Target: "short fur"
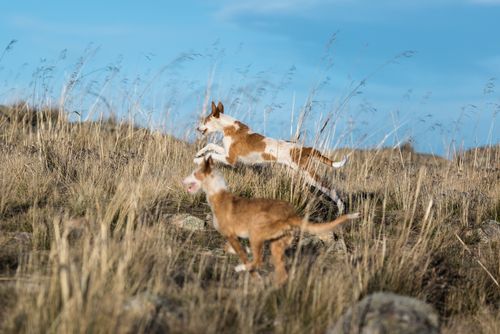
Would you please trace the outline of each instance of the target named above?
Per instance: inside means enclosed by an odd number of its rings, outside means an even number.
[[[227,240],[231,247],[240,257],[242,264],[236,267],[237,271],[246,270],[253,271],[260,268],[262,261],[262,253],[264,242],[270,241],[272,260],[276,270],[276,282],[281,283],[287,279],[287,273],[283,259],[284,253],[292,241],[294,231],[301,230],[311,233],[318,234],[332,231],[338,225],[349,220],[359,218],[359,213],[343,215],[330,222],[316,224],[308,222],[298,216],[291,204],[280,200],[256,198],[245,198],[237,196],[228,191],[226,184],[220,173],[214,169],[212,158],[209,156],[208,160],[204,160],[194,172],[183,181],[189,193],[195,193],[201,189],[206,193],[208,202],[212,210],[214,226]],[[248,238],[253,256],[253,262],[249,261],[246,253],[237,238]]]
[[[194,162],[200,164],[207,153],[215,160],[233,166],[239,161],[248,164],[257,164],[275,162],[286,165],[302,174],[307,182],[332,198],[337,204],[339,213],[343,213],[344,205],[334,189],[322,183],[321,178],[317,173],[312,161],[317,161],[335,168],[343,167],[347,160],[346,156],[342,161],[334,162],[313,148],[300,146],[298,144],[266,137],[260,134],[252,132],[248,126],[237,120],[224,114],[224,106],[219,102],[217,106],[212,101],[212,111],[200,124],[197,129],[203,134],[214,132],[223,132],[223,146],[210,143],[197,152]]]

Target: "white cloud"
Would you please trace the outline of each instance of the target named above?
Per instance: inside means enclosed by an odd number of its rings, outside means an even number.
[[[361,10],[379,9],[383,7],[401,10],[439,6],[451,6],[463,4],[474,5],[500,5],[500,0],[422,0],[418,1],[410,0],[380,0],[376,2],[369,0],[243,0],[239,1],[229,0],[219,0],[217,3],[216,16],[222,19],[228,19],[244,15],[304,15],[313,11],[331,10],[336,7],[341,8],[347,8]]]
[[[229,18],[243,14],[297,14],[306,10],[310,10],[326,6],[338,4],[352,4],[359,1],[347,0],[277,0],[265,0],[243,1],[229,1],[223,0],[220,7],[216,13],[217,16],[221,18]]]
[[[495,55],[497,56],[492,56],[487,58],[481,59],[478,63],[478,65],[482,67],[488,71],[492,75],[496,75],[494,76],[500,75],[500,55]]]
[[[15,15],[9,17],[7,20],[9,24],[16,28],[34,31],[45,32],[53,34],[60,34],[76,36],[91,36],[95,35],[104,36],[123,36],[138,30],[136,28],[129,25],[92,24],[87,24],[72,22],[62,22],[48,21],[24,15]]]
[[[483,5],[500,5],[500,0],[468,0],[467,2],[472,4]]]

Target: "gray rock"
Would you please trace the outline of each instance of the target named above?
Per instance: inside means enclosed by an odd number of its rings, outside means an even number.
[[[338,253],[339,254],[343,254],[347,253],[347,247],[345,242],[342,238],[338,239],[334,239],[333,234],[324,234],[319,236],[311,235],[305,235],[302,237],[301,244],[302,249],[314,250],[327,249],[332,252]]]
[[[121,325],[120,332],[129,333],[147,332],[148,333],[168,333],[169,331],[168,321],[169,317],[177,318],[182,317],[178,310],[179,304],[167,298],[147,292],[143,292],[129,298],[125,302],[123,308],[123,314],[128,321],[124,321]]]
[[[20,259],[31,251],[33,241],[32,234],[25,232],[8,232],[6,233],[0,233],[0,271],[6,269],[16,269],[19,264]]]
[[[68,239],[71,241],[75,241],[81,238],[90,231],[91,227],[90,226],[90,222],[85,218],[81,217],[79,218],[74,218],[66,220],[64,222],[65,233],[67,233]]]
[[[490,220],[483,222],[477,230],[477,234],[481,243],[486,243],[494,241],[500,241],[500,223],[494,220]]]
[[[201,219],[188,214],[175,214],[169,218],[168,221],[169,223],[174,225],[180,228],[193,231],[204,230],[205,228],[205,222]]]
[[[429,305],[419,300],[412,298],[391,293],[375,293],[366,297],[356,304],[348,309],[346,313],[338,319],[334,326],[327,331],[328,334],[345,334],[349,333],[378,334],[388,333],[423,334],[427,334],[440,333],[439,322],[439,317],[435,310]]]

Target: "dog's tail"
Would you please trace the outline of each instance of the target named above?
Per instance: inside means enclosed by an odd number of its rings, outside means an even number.
[[[319,234],[329,232],[333,230],[337,226],[349,220],[356,219],[360,217],[360,213],[354,213],[350,214],[343,215],[330,222],[324,223],[313,223],[305,221],[298,217],[293,220],[292,225],[301,229],[306,232],[314,234]]]
[[[318,159],[321,163],[325,164],[334,168],[339,168],[343,167],[346,163],[348,159],[347,156],[344,156],[342,160],[336,162],[320,154],[316,154],[315,153],[314,158]]]

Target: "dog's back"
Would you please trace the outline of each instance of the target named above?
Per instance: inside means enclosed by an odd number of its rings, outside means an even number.
[[[282,235],[291,229],[290,221],[298,217],[293,206],[289,203],[281,200],[253,198],[243,198],[225,191],[210,197],[210,203],[217,218],[218,229],[223,234],[229,235],[234,234],[243,238],[247,238],[251,235],[266,239],[266,240],[278,237]]]

